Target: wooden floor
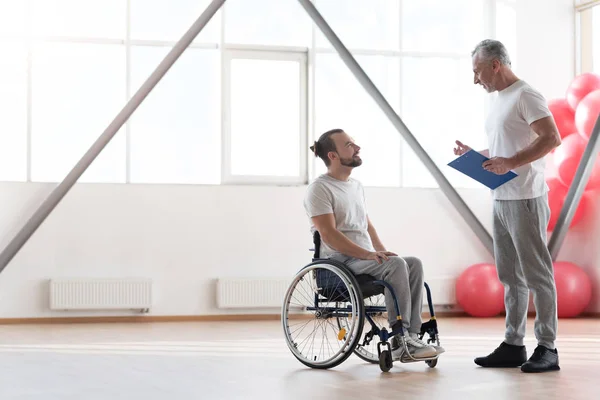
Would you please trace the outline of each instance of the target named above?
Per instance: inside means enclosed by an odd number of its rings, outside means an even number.
[[[311,370],[297,361],[286,347],[279,322],[230,322],[38,325],[0,325],[0,399],[62,399],[95,400],[140,399],[149,400],[220,399],[328,399],[486,399],[524,400],[529,399],[597,399],[600,387],[600,319],[560,320],[558,347],[562,371],[541,374],[524,374],[518,369],[482,369],[473,363],[473,357],[486,354],[499,344],[503,330],[503,319],[441,318],[439,322],[442,345],[447,349],[433,370],[423,363],[404,364],[396,363],[390,373],[382,373],[378,365],[368,364],[353,356],[337,368],[330,370]],[[528,324],[528,353],[534,351],[533,319]]]

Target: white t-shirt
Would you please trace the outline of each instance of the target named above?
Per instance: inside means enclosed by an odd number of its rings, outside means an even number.
[[[304,200],[305,210],[309,218],[330,213],[334,214],[336,228],[355,244],[370,251],[375,251],[368,230],[367,209],[363,186],[360,182],[352,178],[347,181],[340,181],[324,173],[308,185]],[[337,252],[323,241],[321,236],[321,247],[320,258],[326,258]],[[316,228],[311,220],[311,234],[315,232]]]
[[[485,124],[485,128],[488,136],[490,157],[511,157],[528,146],[537,138],[537,134],[531,129],[530,124],[537,120],[552,115],[543,96],[524,81],[520,80],[498,93]],[[542,158],[514,170],[518,177],[502,185],[493,191],[493,198],[499,200],[516,200],[534,198],[545,194],[548,190],[544,175],[545,169],[545,159]]]

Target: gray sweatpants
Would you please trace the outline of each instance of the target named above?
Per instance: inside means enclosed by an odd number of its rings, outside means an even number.
[[[422,262],[418,258],[393,256],[380,264],[373,260],[364,260],[346,256],[336,253],[330,257],[346,264],[356,275],[367,274],[377,279],[386,281],[391,285],[395,293],[402,319],[403,327],[411,333],[419,333],[422,324],[421,313],[424,282]],[[386,289],[384,293],[388,315],[388,321],[391,327],[398,321],[392,294]]]
[[[547,226],[550,216],[547,195],[532,199],[518,200],[495,200],[493,228],[495,260],[500,281],[504,284],[505,290],[506,325],[505,342],[514,345],[523,345],[526,329],[527,313],[529,301],[529,289],[532,293],[536,312],[534,331],[538,344],[553,349],[557,331],[557,300],[552,261],[547,245]]]

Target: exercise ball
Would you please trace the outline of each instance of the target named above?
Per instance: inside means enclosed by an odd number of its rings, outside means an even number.
[[[567,187],[571,185],[585,149],[587,145],[587,141],[580,135],[570,135],[562,140],[562,144],[557,148],[553,156],[553,161],[556,168],[558,178],[563,185]],[[585,190],[594,190],[600,188],[600,157],[597,157],[593,168],[586,185]]]
[[[575,122],[578,133],[587,140],[590,138],[592,131],[600,113],[600,90],[597,90],[590,93],[582,99],[577,108],[575,114]]]
[[[552,114],[558,129],[561,138],[564,138],[573,133],[576,133],[577,131],[575,124],[575,113],[568,103],[566,99],[553,99],[548,102],[548,107]]]
[[[547,230],[552,231],[555,227],[568,192],[568,188],[562,184],[558,178],[551,178],[546,181],[549,187],[548,200],[550,211],[550,217]],[[580,200],[572,219],[571,223],[569,227],[572,227],[578,224],[582,219],[586,212],[587,206],[587,199],[584,193]]]
[[[566,99],[572,110],[576,110],[581,100],[588,95],[592,91],[600,89],[600,75],[593,73],[583,73],[574,78],[568,87],[566,93]]]
[[[589,304],[592,296],[592,286],[590,278],[583,269],[574,263],[562,261],[558,261],[554,263],[554,271],[557,293],[557,312],[559,318],[570,318],[575,317],[582,313]]]
[[[475,317],[492,317],[497,315],[504,310],[504,287],[498,277],[494,264],[480,263],[471,266],[464,270],[457,279],[455,284],[456,298],[458,305],[468,314]]]

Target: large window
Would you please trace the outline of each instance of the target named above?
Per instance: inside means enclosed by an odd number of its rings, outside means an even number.
[[[36,181],[60,182],[106,128],[125,102],[125,54],[123,45],[116,45],[68,43],[38,43],[33,48],[32,76],[31,167],[31,180]],[[125,136],[121,130],[112,140],[81,177],[80,181],[109,182],[125,182]]]
[[[228,0],[224,5],[226,17],[226,22],[224,27],[225,39],[226,43],[232,43],[248,45],[265,45],[310,47],[311,39],[311,27],[312,21],[297,0],[288,1],[274,0]]]
[[[226,182],[270,181],[275,182],[301,183],[305,180],[306,130],[306,57],[304,53],[289,53],[231,50],[226,53],[224,105],[226,111],[225,126],[224,169],[224,178]]]
[[[342,128],[355,139],[356,143],[360,146],[363,165],[355,170],[355,176],[367,185],[386,186],[399,186],[401,170],[400,155],[400,136],[391,123],[374,101],[364,90],[337,54],[318,54],[315,61],[316,71],[315,99],[316,109],[316,129],[315,136],[334,128]],[[356,56],[358,62],[395,110],[399,112],[399,95],[400,61],[398,57],[375,56]],[[316,174],[325,173],[325,166],[321,159],[314,159]]]
[[[325,165],[308,152],[309,144],[327,129],[344,128],[362,147],[363,164],[354,174],[367,186],[400,187],[437,187],[436,181],[296,0],[228,0],[80,178],[82,182],[209,184],[303,184],[325,171]],[[0,105],[4,111],[0,124],[0,181],[60,181],[72,169],[212,0],[0,0]],[[313,0],[314,4],[433,160],[455,186],[471,186],[477,184],[445,165],[453,159],[454,140],[459,139],[477,148],[486,146],[483,122],[487,109],[485,93],[472,84],[470,50],[484,37],[498,37],[508,46],[514,65],[516,49],[516,0]]]
[[[457,139],[476,149],[487,148],[487,140],[484,130],[484,97],[482,89],[473,85],[471,58],[407,57],[403,61],[402,101],[404,121],[433,160],[453,184],[459,186],[476,186],[477,182],[447,167],[446,164],[455,157],[452,151]],[[402,167],[403,175],[403,185],[413,187],[433,187],[438,186],[433,177],[411,149],[405,144]]]
[[[206,8],[210,0],[130,0],[130,33],[132,41],[176,41],[183,35]],[[221,34],[221,13],[218,12],[196,38],[195,43],[219,43]],[[117,0],[123,4],[123,0]]]
[[[402,48],[407,51],[422,53],[426,52],[445,53],[453,53],[467,55],[474,45],[484,34],[484,6],[487,2],[479,0],[403,0],[402,19]]]
[[[189,48],[145,100],[133,115],[130,121],[130,181],[136,183],[196,183],[219,184],[221,177],[219,168],[221,161],[220,118],[219,91],[220,87],[219,54],[217,50]],[[131,52],[131,87],[132,93],[138,89],[170,49],[166,47],[134,46]]]
[[[4,41],[0,39],[0,176],[0,180],[9,181],[22,181],[27,179],[27,51],[22,42]]]

